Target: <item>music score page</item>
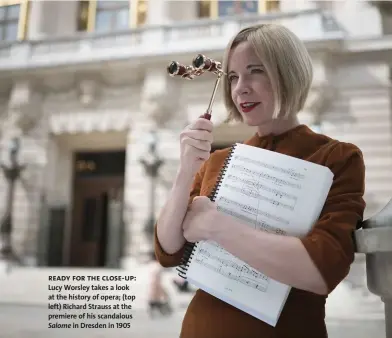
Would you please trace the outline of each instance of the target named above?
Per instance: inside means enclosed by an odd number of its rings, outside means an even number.
[[[309,232],[319,217],[332,183],[333,175],[329,168],[274,152],[242,144],[236,144],[235,149],[220,184],[215,200],[218,210],[237,219],[246,226],[250,226],[258,230],[283,235],[302,236]],[[198,243],[192,261],[186,274],[190,282],[221,299],[273,325],[279,316],[290,289],[290,287],[271,279],[231,254],[225,250],[216,243],[204,241]]]

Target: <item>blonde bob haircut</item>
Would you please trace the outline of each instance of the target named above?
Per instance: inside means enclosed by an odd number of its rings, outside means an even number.
[[[225,74],[228,74],[228,63],[231,50],[241,43],[246,42],[250,43],[265,69],[271,84],[274,95],[274,108],[273,119],[281,117],[287,118],[292,114],[298,113],[303,107],[307,98],[313,78],[313,70],[311,58],[304,44],[297,36],[284,26],[273,24],[261,24],[242,29],[237,35],[232,38],[227,47],[223,58],[222,67]],[[232,99],[230,84],[226,76],[223,82],[223,89],[224,103],[228,112],[228,121],[233,120],[243,121],[241,115],[238,111]]]

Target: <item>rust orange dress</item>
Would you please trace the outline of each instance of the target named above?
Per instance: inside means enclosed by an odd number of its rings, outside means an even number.
[[[305,237],[301,239],[304,246],[325,280],[330,292],[344,279],[354,258],[354,247],[352,239],[352,233],[358,221],[362,219],[365,206],[363,198],[365,182],[365,167],[362,153],[355,145],[338,141],[314,132],[305,125],[300,125],[277,136],[270,135],[261,137],[256,134],[248,140],[246,144],[271,150],[329,167],[334,174],[333,184],[319,219],[312,231]],[[275,328],[245,313],[199,289],[188,306],[182,325],[180,338],[320,338],[327,337],[325,322],[325,307],[326,297],[298,289],[293,287]],[[216,183],[221,168],[229,152],[229,148],[214,152],[195,177],[189,202],[197,195],[208,196]],[[158,261],[165,267],[179,266],[183,253],[183,248],[172,255],[165,253],[160,245],[155,231],[155,250]]]

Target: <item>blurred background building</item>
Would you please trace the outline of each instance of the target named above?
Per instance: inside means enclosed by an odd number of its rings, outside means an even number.
[[[366,187],[367,217],[382,208],[392,195],[391,73],[389,64],[392,59],[392,6],[388,2],[284,0],[280,1],[190,1],[141,0],[119,1],[0,1],[0,73],[1,159],[4,167],[11,166],[13,154],[15,164],[26,166],[14,186],[4,174],[0,181],[1,214],[12,216],[12,242],[15,253],[27,264],[56,266],[125,267],[128,258],[138,256],[148,248],[145,233],[164,201],[177,167],[179,156],[179,133],[186,124],[205,112],[215,80],[211,73],[190,81],[169,77],[165,69],[172,59],[188,65],[199,52],[220,61],[228,40],[240,29],[253,23],[273,22],[283,24],[294,31],[306,44],[314,61],[315,76],[307,104],[300,116],[303,122],[332,137],[357,144],[363,151],[367,167]],[[224,123],[225,110],[219,93],[213,108],[215,149],[249,138],[256,131],[241,125]]]

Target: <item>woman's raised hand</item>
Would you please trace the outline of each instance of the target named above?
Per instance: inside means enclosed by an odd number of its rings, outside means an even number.
[[[203,162],[209,158],[211,149],[211,145],[213,141],[212,131],[213,129],[213,125],[211,121],[202,117],[200,117],[185,128],[180,135],[181,152],[180,161],[180,167],[183,172],[193,176],[198,172]]]

